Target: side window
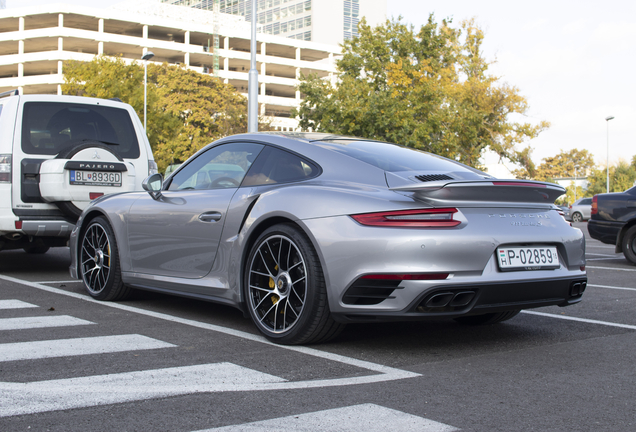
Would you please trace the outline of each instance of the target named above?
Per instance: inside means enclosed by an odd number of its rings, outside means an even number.
[[[231,143],[214,147],[201,154],[189,162],[173,176],[167,190],[197,190],[239,187],[246,173],[262,149],[264,145],[248,143]]]
[[[588,199],[582,200],[580,204],[583,205],[591,205],[592,199],[590,198]]]
[[[272,147],[266,147],[262,154],[258,159],[244,180],[243,186],[252,186],[273,184],[300,181],[315,177],[320,174],[320,170],[318,166],[309,161],[289,152]]]

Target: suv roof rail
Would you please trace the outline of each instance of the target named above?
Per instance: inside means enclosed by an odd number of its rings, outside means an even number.
[[[120,102],[124,102],[118,97],[111,97],[113,98],[109,98],[108,100]]]
[[[0,94],[0,98],[15,95],[19,95],[19,90],[17,89],[13,89],[15,90],[8,91],[1,93]]]

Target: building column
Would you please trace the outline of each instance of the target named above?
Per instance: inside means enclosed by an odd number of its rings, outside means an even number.
[[[184,50],[186,51],[184,55],[184,63],[187,69],[190,65],[190,55],[189,51],[190,39],[190,31],[186,31],[184,35],[184,46],[185,44]]]
[[[225,50],[229,50],[229,37],[224,37],[224,41],[223,46]]]
[[[100,18],[98,22],[98,32],[103,34],[104,32],[104,19]],[[102,41],[98,42],[98,55],[103,55],[104,51],[104,43],[105,42]],[[101,38],[104,35],[100,35]]]
[[[299,89],[297,87],[295,93],[295,98],[297,102],[300,102],[301,97],[301,93]],[[296,68],[295,75],[297,82],[298,80],[297,84],[299,84],[301,68]]]
[[[58,51],[61,52],[63,51],[63,39],[62,37],[58,37]]]
[[[64,16],[61,12],[59,15],[58,13],[58,27],[63,28],[64,26]]]

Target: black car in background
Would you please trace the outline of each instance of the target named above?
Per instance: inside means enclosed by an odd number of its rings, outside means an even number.
[[[636,265],[636,186],[621,193],[613,193],[599,194],[594,196],[592,202],[591,218],[588,224],[588,230],[591,237],[604,243],[616,245],[616,252],[622,252],[627,260]]]

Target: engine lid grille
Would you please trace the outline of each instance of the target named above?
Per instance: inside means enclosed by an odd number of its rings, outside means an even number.
[[[436,181],[447,180],[453,180],[454,178],[449,176],[445,174],[428,174],[424,175],[418,175],[414,177],[422,182]]]

